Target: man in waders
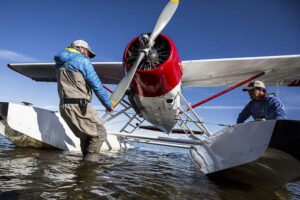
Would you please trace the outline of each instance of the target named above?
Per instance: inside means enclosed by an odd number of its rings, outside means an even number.
[[[112,112],[113,108],[106,92],[89,59],[96,56],[88,44],[88,43],[82,40],[76,40],[66,49],[56,54],[54,58],[56,66],[58,93],[60,98],[60,114],[77,137],[80,138],[81,144],[81,150],[83,155],[83,159],[87,161],[91,161],[95,162],[99,160],[99,152],[104,141],[106,141],[106,131],[101,120],[97,114],[96,110],[89,104],[92,99],[92,89],[105,108],[107,112]]]

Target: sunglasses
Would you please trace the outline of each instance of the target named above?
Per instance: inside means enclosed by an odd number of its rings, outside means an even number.
[[[248,93],[253,93],[257,90],[259,90],[259,88],[254,88],[250,90],[248,90]]]

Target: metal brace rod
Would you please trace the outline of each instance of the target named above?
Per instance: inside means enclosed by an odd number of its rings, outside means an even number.
[[[180,114],[185,113],[189,110],[190,111],[191,111],[194,116],[200,124],[202,126],[202,130],[204,131],[207,136],[210,136],[211,134],[207,127],[204,125],[200,119],[197,114],[194,110],[186,100],[180,92],[179,94],[181,98],[184,102],[188,108],[188,110],[184,112],[180,112],[182,113]]]
[[[184,122],[183,124],[184,124],[187,129],[188,129],[190,134],[189,137],[195,140],[202,140],[196,136],[195,135],[191,128],[187,125],[188,124]],[[179,115],[179,118],[183,121],[184,121],[182,117]],[[183,131],[187,134],[188,134],[184,128]]]
[[[206,127],[204,126],[203,126],[203,122],[199,121],[197,121],[193,120],[191,116],[190,116],[186,113],[181,113],[185,115],[187,119],[183,120],[182,122],[184,121],[186,125],[188,122],[193,123],[203,132],[206,134],[204,135],[210,136],[210,134],[206,131],[205,131],[203,127]]]

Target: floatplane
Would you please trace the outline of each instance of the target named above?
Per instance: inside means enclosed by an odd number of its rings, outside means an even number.
[[[300,177],[300,121],[286,120],[278,120],[256,121],[228,126],[214,133],[210,132],[194,109],[204,103],[246,83],[259,77],[266,85],[295,86],[300,86],[300,55],[215,59],[181,61],[175,45],[169,37],[161,33],[172,17],[178,6],[180,0],[170,0],[160,15],[152,32],[140,35],[132,40],[125,49],[122,62],[93,62],[94,69],[104,84],[118,84],[114,92],[105,87],[111,94],[111,100],[116,108],[120,108],[118,112],[103,115],[103,120],[108,122],[123,115],[129,120],[118,132],[108,132],[108,139],[100,151],[111,150],[128,149],[130,140],[189,148],[192,159],[202,172],[212,177],[216,175],[236,180],[244,175],[247,180],[262,182],[263,176],[272,189]],[[42,109],[26,103],[20,104],[3,101],[0,105],[0,133],[13,142],[18,146],[42,148],[56,148],[68,151],[80,151],[79,142],[62,118],[58,112]],[[7,65],[13,70],[36,81],[56,82],[55,63],[16,63]],[[229,86],[227,89],[211,97],[192,105],[185,99],[182,93],[182,87],[205,87]],[[137,128],[141,128],[164,132],[171,135],[175,132],[187,134],[188,139],[178,139],[167,137],[155,137],[133,134]],[[143,125],[145,121],[152,125]]]

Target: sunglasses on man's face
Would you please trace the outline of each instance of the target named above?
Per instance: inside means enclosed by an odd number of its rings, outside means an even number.
[[[254,88],[250,90],[248,90],[248,93],[253,93],[257,90],[260,90],[260,88]]]
[[[248,93],[254,93],[257,89],[258,88],[254,88],[250,90],[248,90]]]

